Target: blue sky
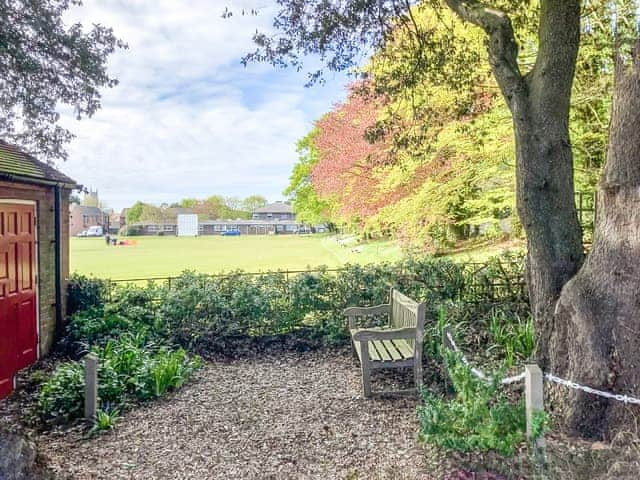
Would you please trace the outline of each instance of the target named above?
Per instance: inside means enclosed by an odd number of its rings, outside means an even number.
[[[99,190],[101,199],[110,207],[120,209],[140,200],[158,204],[186,197],[204,197],[214,194],[243,197],[256,193],[273,200],[281,199],[292,166],[296,159],[295,142],[310,130],[314,120],[344,98],[347,77],[340,75],[326,77],[326,84],[305,89],[306,73],[289,70],[277,70],[267,65],[241,66],[240,58],[254,47],[250,38],[256,29],[269,30],[273,14],[276,10],[275,0],[85,0],[84,5],[73,9],[68,20],[108,25],[129,44],[129,49],[115,54],[109,64],[110,73],[121,81],[117,88],[104,90],[101,110],[92,118],[76,121],[72,115],[63,115],[62,123],[78,136],[69,147],[69,160],[57,166],[83,185]],[[229,19],[221,19],[225,6],[235,11],[254,8],[260,11],[258,17],[235,15]]]

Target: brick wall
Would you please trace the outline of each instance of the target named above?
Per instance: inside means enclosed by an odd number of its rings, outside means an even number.
[[[38,288],[40,347],[40,353],[43,357],[51,350],[56,338],[55,283],[55,245],[54,188],[50,187],[0,181],[0,200],[27,200],[36,202],[38,255]],[[62,189],[61,220],[62,245],[61,266],[61,271],[63,299],[62,309],[64,318],[66,306],[66,280],[69,275],[69,204],[68,200],[70,191]]]

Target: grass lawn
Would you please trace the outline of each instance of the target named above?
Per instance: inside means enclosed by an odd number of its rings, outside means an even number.
[[[334,237],[321,235],[284,235],[280,236],[242,236],[236,237],[206,236],[194,238],[162,237],[134,237],[138,244],[133,246],[107,246],[103,238],[71,238],[70,271],[104,278],[125,279],[176,275],[185,270],[194,270],[205,273],[227,272],[236,269],[251,271],[264,271],[282,269],[294,270],[320,266],[338,267],[346,263],[366,263],[395,260],[401,257],[401,251],[395,242],[373,242],[353,248],[340,246]]]

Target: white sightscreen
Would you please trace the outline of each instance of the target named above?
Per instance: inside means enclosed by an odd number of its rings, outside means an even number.
[[[195,214],[179,214],[177,217],[177,236],[198,236],[198,216]]]

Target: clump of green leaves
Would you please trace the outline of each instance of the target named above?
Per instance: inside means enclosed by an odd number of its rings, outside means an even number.
[[[107,407],[97,411],[96,416],[94,420],[93,425],[88,434],[90,436],[94,435],[101,432],[113,430],[116,424],[120,418],[120,411],[116,408]]]
[[[533,415],[531,425],[531,436],[533,440],[543,437],[547,432],[551,430],[551,418],[548,413],[542,410],[533,411]]]
[[[523,320],[518,314],[507,315],[504,311],[494,310],[489,320],[488,328],[490,335],[492,344],[490,349],[499,348],[504,351],[505,359],[505,363],[507,367],[513,366],[517,360],[525,360],[531,357],[535,348],[535,338],[533,320],[530,316]]]
[[[524,440],[526,425],[524,405],[520,402],[513,404],[508,398],[499,382],[500,375],[496,375],[492,381],[488,383],[475,377],[468,366],[463,363],[456,353],[447,353],[448,370],[455,393],[453,398],[449,400],[432,394],[427,391],[423,392],[424,404],[418,408],[420,423],[420,436],[423,441],[443,447],[460,451],[493,450],[508,456],[513,455],[517,446]]]
[[[199,358],[190,356],[182,349],[172,350],[167,347],[158,347],[146,342],[145,336],[126,333],[119,338],[108,340],[104,346],[94,346],[91,351],[99,357],[98,384],[98,394],[103,410],[109,406],[116,408],[124,408],[139,401],[144,401],[160,397],[169,391],[180,388],[201,364]],[[60,365],[42,386],[38,397],[37,410],[42,421],[47,424],[65,424],[81,417],[83,413],[84,389],[84,375],[82,365],[78,362],[68,362]]]

